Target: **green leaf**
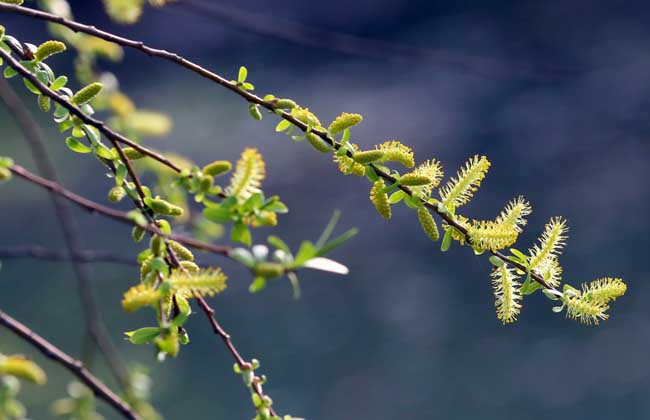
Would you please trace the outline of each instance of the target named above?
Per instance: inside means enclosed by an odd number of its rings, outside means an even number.
[[[245,82],[247,78],[248,72],[247,68],[245,66],[241,66],[238,73],[238,81],[239,83],[243,83]]]
[[[390,204],[396,204],[403,200],[407,195],[404,191],[400,190],[399,190],[390,195],[388,200]]]
[[[530,272],[528,272],[526,279],[522,285],[520,289],[520,293],[523,295],[529,295],[533,293],[541,287],[542,286],[538,283],[532,280],[532,277]]]
[[[376,172],[372,166],[369,165],[365,167],[365,176],[373,183],[379,180],[379,177]],[[346,150],[342,148],[338,151],[342,150]]]
[[[450,246],[452,237],[452,228],[449,228],[445,230],[445,234],[441,243],[441,251],[444,252],[448,251],[448,250]]]
[[[266,279],[263,277],[256,277],[249,287],[249,292],[251,293],[255,293],[260,291],[264,289],[266,285]]]
[[[282,132],[286,130],[291,126],[291,122],[283,119],[276,125],[275,130],[277,132]]]
[[[16,70],[11,67],[6,67],[4,71],[4,77],[8,79],[13,77],[17,75],[18,74]]]
[[[23,78],[23,81],[26,87],[33,93],[39,95],[41,94],[41,92],[31,81],[26,78]]]
[[[256,260],[252,254],[248,249],[237,247],[239,248],[235,248],[229,252],[229,256],[235,260],[250,268],[256,264]]]
[[[296,267],[300,267],[306,261],[316,256],[317,256],[317,251],[313,244],[309,241],[303,241],[296,255],[294,264]]]
[[[510,252],[519,259],[522,264],[526,264],[527,258],[525,254],[514,248],[510,248]]]
[[[338,222],[340,219],[340,210],[335,210],[330,219],[324,230],[317,241],[315,246],[318,249],[322,248],[329,239]]]
[[[191,307],[186,299],[178,296],[176,298],[176,303],[179,310],[179,315],[175,317],[172,321],[172,325],[177,327],[183,325],[191,313]]]
[[[125,165],[120,163],[119,165],[116,165],[116,170],[115,179],[116,185],[120,186],[123,184],[127,174],[127,169]]]
[[[252,239],[251,235],[250,230],[244,223],[240,222],[236,222],[233,226],[231,232],[231,240],[235,242],[243,243],[249,246],[252,244]]]
[[[288,254],[291,254],[290,249],[286,243],[280,238],[276,236],[272,235],[271,235],[267,238],[267,242],[271,245],[278,249],[282,250]]]
[[[124,333],[128,338],[129,341],[134,344],[144,344],[148,343],[160,335],[162,329],[158,327],[145,327],[137,330],[126,332]]]
[[[231,211],[225,208],[221,207],[213,207],[211,208],[205,208],[203,211],[203,215],[209,220],[213,222],[222,224],[231,222],[234,220],[234,216]]]
[[[72,137],[68,137],[65,141],[67,146],[74,152],[84,154],[92,152],[92,149],[79,141]]]
[[[94,151],[96,155],[102,158],[109,160],[114,160],[118,159],[118,155],[116,157],[112,150],[100,143],[99,143],[94,146]]]
[[[353,228],[347,231],[341,235],[333,239],[318,249],[317,256],[321,256],[326,254],[330,252],[334,249],[340,246],[356,235],[359,229]]]
[[[504,261],[495,255],[491,255],[489,258],[490,263],[494,266],[497,267],[501,267],[504,265]]]
[[[67,84],[68,80],[67,76],[62,75],[62,76],[57,77],[51,85],[50,88],[55,91],[56,91],[63,87]]]

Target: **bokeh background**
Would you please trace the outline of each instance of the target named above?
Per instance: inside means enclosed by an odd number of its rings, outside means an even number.
[[[311,419],[406,419],[427,418],[472,419],[650,419],[650,321],[649,300],[650,126],[650,6],[645,2],[537,1],[492,2],[370,1],[204,1],[222,12],[210,14],[183,4],[145,11],[141,24],[129,28],[109,22],[98,1],[71,1],[77,19],[178,52],[230,78],[245,63],[258,92],[294,98],[328,121],[343,111],[361,113],[366,117],[353,136],[365,148],[394,137],[414,146],[417,161],[436,156],[451,174],[471,154],[487,154],[494,166],[466,213],[478,217],[493,217],[509,199],[523,193],[535,207],[518,248],[530,246],[550,216],[563,215],[570,220],[571,238],[562,259],[567,279],[575,284],[602,276],[622,276],[629,284],[628,294],[613,305],[612,318],[598,327],[585,327],[551,312],[551,302],[537,294],[527,299],[518,323],[504,327],[495,317],[488,262],[457,246],[444,255],[422,234],[414,213],[398,207],[390,224],[380,218],[367,200],[368,183],[341,175],[329,159],[274,132],[272,118],[253,123],[241,99],[176,66],[129,51],[120,65],[107,65],[139,105],[171,113],[175,127],[167,140],[148,143],[162,150],[182,152],[202,165],[214,158],[235,159],[245,146],[258,147],[267,160],[266,193],[280,194],[291,209],[275,231],[295,248],[302,239],[315,239],[335,208],[344,213],[339,229],[358,226],[361,234],[333,255],[352,269],[348,277],[302,272],[303,298],[293,301],[288,281],[276,281],[261,294],[248,294],[249,274],[235,265],[207,255],[202,260],[222,265],[232,278],[227,292],[213,300],[219,318],[246,357],[260,357],[277,410]],[[131,345],[121,339],[122,332],[150,324],[150,313],[123,314],[119,304],[122,292],[137,281],[136,268],[96,264],[92,283],[114,339],[127,357],[148,366],[156,383],[153,401],[168,419],[240,419],[254,416],[247,391],[232,370],[232,358],[199,315],[187,324],[192,341],[177,358],[158,365],[149,347]],[[79,355],[83,326],[71,269],[66,264],[29,260],[5,260],[0,275],[0,306],[72,354]],[[63,242],[47,194],[17,179],[0,188],[0,247],[33,243],[57,248]],[[58,164],[65,186],[103,203],[110,183],[93,159],[68,154],[61,137],[24,93],[49,136],[49,151]],[[71,375],[0,330],[0,349],[6,353],[21,351],[41,361],[51,375],[48,388],[25,387],[22,394],[34,419],[50,418],[48,403],[61,395]],[[141,247],[131,243],[128,228],[76,210],[87,247],[135,255]],[[34,167],[18,129],[0,106],[0,155],[10,155],[29,168]],[[43,23],[3,14],[0,23],[20,39],[37,43],[49,38]],[[66,57],[51,60],[59,73],[72,73]],[[268,231],[256,231],[255,240],[262,243]],[[116,418],[111,410],[101,407],[107,418]]]

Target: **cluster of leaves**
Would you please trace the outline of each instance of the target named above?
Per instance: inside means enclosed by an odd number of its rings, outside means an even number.
[[[16,398],[20,390],[20,380],[39,385],[43,385],[47,380],[45,372],[36,364],[22,355],[13,355],[7,356],[0,353],[0,419],[25,419],[26,410],[22,403]]]

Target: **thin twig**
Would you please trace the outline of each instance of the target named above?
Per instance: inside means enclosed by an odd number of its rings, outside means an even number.
[[[161,58],[178,64],[224,87],[238,95],[250,103],[256,104],[278,115],[296,126],[303,131],[307,131],[309,126],[289,113],[275,109],[273,101],[266,101],[258,96],[240,88],[237,83],[229,81],[199,65],[188,60],[177,54],[147,46],[141,41],[137,41],[122,37],[100,30],[93,26],[86,25],[44,12],[19,6],[4,4],[0,3],[0,10],[4,9],[28,16],[63,25],[76,32],[83,32],[116,44],[135,49],[148,55]],[[446,213],[442,212],[433,204],[425,202],[424,205],[450,225],[464,235],[467,242],[472,243],[466,228],[458,223]],[[334,139],[330,137],[326,131],[322,130],[312,129],[311,132],[316,135],[329,145],[338,150],[342,145]],[[506,264],[513,266],[523,271],[527,271],[526,267],[509,259],[499,251],[491,251],[491,254],[502,260]],[[371,164],[377,175],[393,184],[396,180],[391,175]],[[547,283],[540,275],[531,272],[531,278],[546,289],[555,290],[552,286]],[[401,190],[412,196],[412,191],[407,187],[399,185]],[[40,83],[31,73],[27,72],[30,77],[30,81]],[[7,56],[5,52],[0,49],[0,55]]]
[[[36,175],[22,167],[14,164],[9,168],[13,174],[39,186],[47,189],[71,201],[89,211],[93,213],[97,213],[131,226],[135,224],[133,220],[128,213],[113,209],[87,199],[66,189],[59,184]],[[231,248],[226,246],[221,246],[207,243],[185,236],[176,234],[166,235],[155,225],[149,224],[141,227],[145,230],[156,235],[168,238],[190,247],[210,252],[215,254],[229,257]]]
[[[81,362],[71,357],[20,322],[13,318],[0,309],[0,324],[4,326],[34,346],[46,356],[62,365],[68,369],[91,389],[95,396],[103,400],[112,406],[126,418],[134,420],[141,420],[141,418],[118,396],[112,391],[102,382],[88,371]]]
[[[10,259],[33,258],[54,261],[69,261],[83,263],[106,263],[126,265],[138,265],[132,256],[119,255],[108,251],[92,250],[83,250],[71,255],[66,252],[64,252],[35,245],[33,246],[21,246],[6,248],[0,248],[0,259]]]
[[[70,259],[77,282],[88,334],[104,356],[111,372],[122,389],[127,389],[129,385],[128,374],[126,367],[108,333],[91,288],[89,280],[91,276],[88,267],[80,261],[72,259],[71,256],[80,254],[84,248],[81,242],[77,223],[72,215],[68,202],[51,191],[50,196],[63,233],[67,251],[64,255]],[[38,125],[8,82],[0,77],[0,96],[15,119],[23,133],[37,167],[42,175],[56,182],[58,177],[54,165],[48,155],[44,145],[43,135]]]

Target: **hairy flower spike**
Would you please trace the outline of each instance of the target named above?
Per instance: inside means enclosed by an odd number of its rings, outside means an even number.
[[[507,223],[499,223],[492,221],[477,221],[473,220],[470,224],[467,229],[473,245],[481,249],[495,251],[508,247],[516,242],[519,233],[514,226]]]
[[[125,311],[132,312],[145,306],[150,306],[156,304],[162,297],[159,291],[148,285],[140,284],[129,289],[124,295],[122,301],[122,306]]]
[[[328,127],[328,131],[331,135],[335,135],[355,125],[358,125],[363,119],[362,115],[354,113],[348,113],[344,112],[334,120]]]
[[[520,284],[512,268],[504,264],[504,265],[495,268],[491,275],[494,292],[497,318],[505,324],[514,322],[520,311],[521,306],[520,302],[522,298],[519,291]]]
[[[469,202],[481,184],[491,164],[485,156],[481,156],[475,155],[466,162],[465,166],[458,171],[456,178],[452,177],[444,187],[440,191],[440,196],[445,207],[451,210],[453,210]]]
[[[627,287],[625,283],[619,278],[602,278],[591,282],[587,285],[583,283],[582,290],[582,294],[586,299],[597,302],[605,303],[616,300],[619,297],[625,294]]]
[[[211,268],[207,269],[202,269],[196,273],[185,273],[179,270],[175,270],[169,278],[172,288],[175,292],[185,296],[212,296],[225,290],[227,277],[219,268]]]
[[[506,207],[497,218],[496,222],[500,224],[512,225],[518,233],[522,233],[522,227],[528,223],[525,217],[532,213],[532,208],[529,202],[525,200],[523,196],[520,196],[515,199],[511,200]]]
[[[339,156],[335,154],[334,161],[338,164],[340,172],[346,175],[365,176],[365,167],[351,158],[346,155]],[[350,144],[353,149],[355,154],[359,153],[359,149],[357,145],[353,143]]]
[[[239,201],[243,201],[247,199],[254,193],[260,191],[261,183],[265,177],[265,164],[257,149],[247,148],[243,152],[236,165],[236,169],[231,178],[229,187],[225,190],[227,194],[236,197]]]
[[[298,106],[291,110],[291,115],[298,120],[308,125],[311,124],[313,128],[317,129],[321,129],[323,128],[318,118],[307,108],[303,108]]]
[[[411,148],[394,139],[390,141],[387,141],[377,146],[378,149],[384,151],[384,155],[381,161],[386,162],[393,161],[398,162],[408,168],[412,168],[415,164],[414,159],[414,155]]]
[[[419,177],[429,178],[430,182],[418,186],[414,186],[413,191],[422,196],[429,197],[434,188],[438,186],[443,176],[443,172],[441,163],[434,159],[431,159],[420,164],[410,173],[404,175],[401,179],[402,184],[406,185],[408,184],[404,184],[404,179],[413,176],[414,178]]]
[[[387,219],[391,219],[391,208],[388,199],[387,193],[381,191],[385,188],[384,180],[380,179],[373,184],[370,193],[370,199],[381,216]]]
[[[598,325],[600,320],[605,320],[609,317],[606,311],[610,308],[606,303],[590,299],[587,295],[581,294],[576,296],[570,295],[565,293],[565,297],[563,299],[564,304],[566,307],[566,317],[577,320],[584,324],[590,325],[593,324]]]
[[[419,207],[417,211],[419,221],[424,231],[431,240],[436,241],[439,239],[439,231],[436,223],[429,211],[424,207]]]
[[[4,356],[0,354],[0,375],[10,375],[41,385],[47,381],[47,377],[45,373],[37,364],[21,355]]]
[[[207,165],[202,168],[202,173],[213,176],[218,176],[228,172],[231,170],[232,166],[230,162],[225,160],[217,160]]]
[[[546,225],[544,231],[539,239],[539,245],[535,244],[532,249],[529,249],[529,269],[544,277],[551,286],[555,287],[559,285],[562,270],[559,264],[558,258],[566,242],[568,230],[565,219],[558,217],[553,217]]]
[[[323,153],[328,153],[332,150],[331,145],[322,139],[317,135],[311,132],[306,134],[306,138],[310,145],[317,151]]]
[[[43,61],[51,56],[62,52],[66,50],[66,46],[63,42],[51,40],[41,43],[33,55],[37,61]]]
[[[96,82],[85,87],[80,90],[71,98],[71,102],[76,105],[82,105],[87,103],[91,101],[100,93],[104,86],[100,83]]]
[[[377,150],[360,151],[353,154],[353,159],[360,164],[368,164],[380,160],[384,156],[385,152],[377,149]]]
[[[181,260],[194,261],[194,256],[192,252],[187,248],[181,244],[176,241],[170,240],[165,241],[168,245]]]
[[[24,1],[25,0],[0,0],[0,3],[5,3],[9,4],[22,5]]]

